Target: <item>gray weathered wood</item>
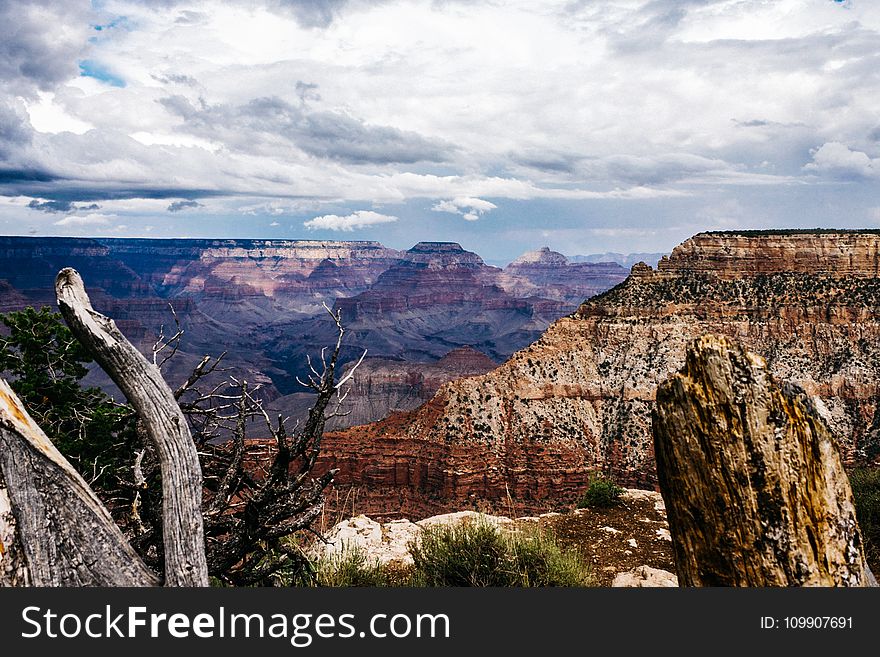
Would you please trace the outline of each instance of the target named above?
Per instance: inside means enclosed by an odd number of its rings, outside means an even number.
[[[196,449],[185,418],[157,367],[149,362],[122,334],[113,321],[93,309],[80,276],[74,269],[66,268],[60,271],[56,279],[56,292],[59,308],[70,329],[122,391],[135,409],[156,449],[160,463],[163,494],[163,537],[165,556],[165,586],[208,586],[201,501],[202,497],[202,477]]]
[[[157,584],[157,578],[143,563],[128,543],[106,509],[88,485],[60,453],[33,420],[6,382],[0,379],[0,543],[0,585],[75,586],[148,586]]]
[[[654,426],[654,441],[659,483],[667,509],[679,581],[684,586],[861,586],[876,584],[866,564],[850,486],[832,438],[813,401],[796,386],[774,384],[762,358],[723,337],[707,335],[688,345],[685,367],[658,388]]]
[[[7,491],[2,467],[0,467],[0,587],[30,586],[30,574],[25,557],[12,508],[12,504]]]

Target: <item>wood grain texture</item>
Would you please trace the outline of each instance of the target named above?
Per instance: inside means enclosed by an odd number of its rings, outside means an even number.
[[[30,586],[30,575],[12,507],[12,503],[9,497],[2,468],[0,468],[0,587]]]
[[[684,367],[659,387],[653,425],[659,484],[666,504],[679,580],[684,586],[862,586],[876,584],[866,564],[850,486],[836,447],[814,401],[798,388],[787,384],[779,386],[771,379],[763,359],[723,336],[705,335],[689,344]]]
[[[5,500],[0,507],[0,529],[3,545],[0,561],[0,584],[12,586],[148,586],[157,584],[158,579],[143,563],[124,537],[97,496],[35,423],[6,382],[0,379],[0,494]]]
[[[93,309],[80,276],[74,269],[66,268],[60,271],[56,279],[56,292],[59,308],[70,329],[122,391],[138,414],[155,448],[160,462],[163,496],[163,540],[165,555],[165,586],[208,586],[208,579],[201,508],[202,490],[202,477],[196,449],[185,418],[157,367],[149,362],[122,334],[113,321]]]

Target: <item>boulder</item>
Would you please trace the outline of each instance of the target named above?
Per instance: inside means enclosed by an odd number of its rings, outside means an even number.
[[[615,577],[611,585],[613,587],[678,587],[678,580],[676,575],[667,571],[650,567],[646,565],[642,565],[625,572],[618,573]]]

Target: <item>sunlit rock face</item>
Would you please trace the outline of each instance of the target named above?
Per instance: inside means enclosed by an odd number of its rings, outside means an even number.
[[[880,377],[880,282],[878,266],[880,235],[870,232],[701,233],[679,245],[656,269],[635,264],[632,275],[620,285],[583,303],[576,312],[555,322],[534,342],[489,373],[445,384],[422,408],[363,427],[330,434],[324,442],[326,462],[340,468],[339,485],[357,488],[362,512],[420,514],[483,506],[505,508],[511,498],[519,510],[545,510],[573,499],[587,487],[591,472],[601,471],[630,486],[654,487],[656,476],[650,425],[657,385],[683,365],[686,343],[708,332],[732,336],[765,358],[774,377],[796,383],[821,399],[821,408],[846,461],[876,460],[880,451],[880,417],[877,400]]]

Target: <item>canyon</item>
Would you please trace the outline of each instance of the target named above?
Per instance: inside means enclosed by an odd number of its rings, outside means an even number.
[[[707,332],[729,336],[765,358],[773,377],[796,384],[814,397],[846,463],[876,463],[880,452],[880,408],[877,389],[880,378],[880,268],[880,234],[874,231],[815,231],[706,232],[687,239],[654,267],[638,262],[624,282],[583,302],[575,312],[554,322],[537,341],[513,354],[504,364],[485,374],[443,384],[434,397],[414,411],[393,414],[378,422],[326,434],[323,445],[323,466],[339,468],[335,486],[344,500],[356,499],[356,511],[380,517],[421,517],[465,509],[545,512],[567,507],[587,488],[592,477],[600,473],[628,486],[652,489],[657,484],[650,423],[658,384],[683,365],[686,344]]]
[[[226,374],[258,387],[270,410],[298,418],[313,400],[295,381],[307,372],[307,357],[336,342],[336,327],[323,305],[341,313],[347,332],[340,365],[347,368],[367,350],[346,409],[350,413],[333,421],[335,428],[380,419],[393,410],[411,410],[430,398],[441,384],[466,375],[484,373],[539,336],[553,320],[574,311],[582,300],[622,281],[628,272],[615,262],[575,263],[548,249],[536,250],[505,268],[489,266],[476,254],[450,242],[422,242],[403,252],[372,241],[245,240],[0,237],[0,313],[31,306],[55,306],[54,277],[61,268],[71,266],[81,273],[97,310],[113,317],[120,329],[143,353],[149,355],[161,329],[166,337],[184,331],[177,354],[163,366],[163,374],[173,387],[180,383],[205,354],[216,356],[225,351]],[[111,382],[100,370],[93,370],[86,382],[113,391]]]

